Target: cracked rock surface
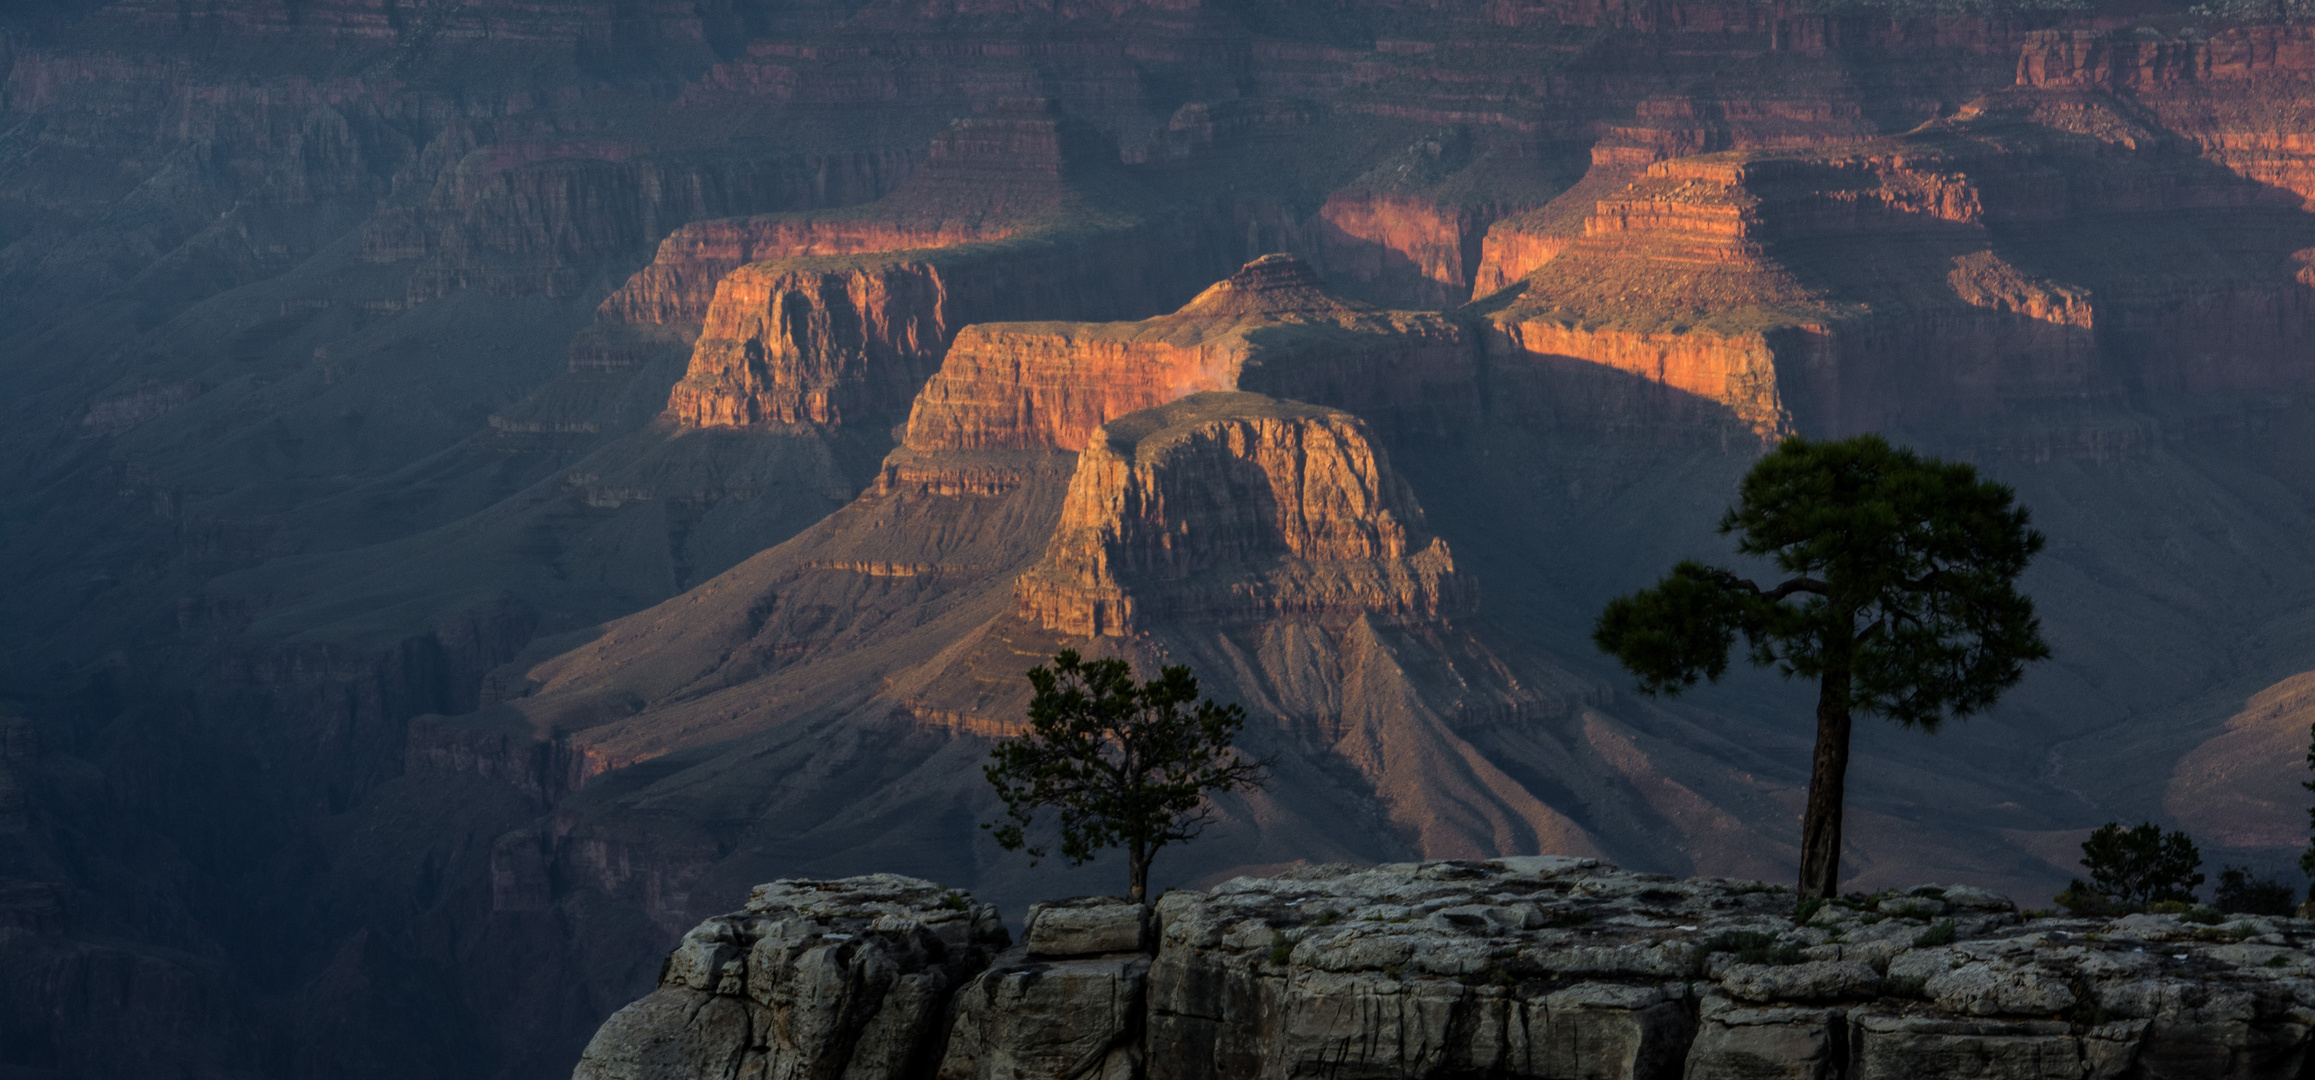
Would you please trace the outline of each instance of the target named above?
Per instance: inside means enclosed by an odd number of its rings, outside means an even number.
[[[956,1080],[1173,1080],[1323,1076],[1383,1078],[1519,1077],[1598,1080],[2056,1080],[2302,1077],[2315,1024],[2315,921],[2195,912],[2103,919],[2025,918],[2007,898],[1966,886],[1931,886],[1826,904],[1797,926],[1791,890],[1746,881],[1633,873],[1589,859],[1543,856],[1472,862],[1310,867],[1162,896],[1149,910],[1097,897],[1039,905],[1025,947],[1006,950],[994,911],[930,883],[888,876],[761,886],[747,911],[702,923],[671,955],[659,990],[608,1021],[578,1071],[581,1078],[933,1076]]]
[[[984,969],[1009,938],[994,907],[922,879],[882,874],[828,881],[784,880],[756,887],[744,910],[709,919],[687,933],[665,963],[657,990],[614,1014],[590,1041],[574,1074],[575,1080],[670,1080],[777,1077],[864,1080],[921,1076],[929,1070],[954,990]]]

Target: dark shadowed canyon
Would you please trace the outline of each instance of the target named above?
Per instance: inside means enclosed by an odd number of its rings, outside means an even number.
[[[894,871],[956,884],[1002,906],[1119,886],[1118,864],[1032,868],[977,828],[996,811],[979,767],[1028,702],[1023,671],[1061,647],[1193,668],[1277,769],[1266,792],[1225,798],[1212,836],[1158,859],[1159,887],[1314,863],[1562,854],[1659,873],[1791,878],[1812,733],[1809,691],[1750,671],[1680,699],[1644,698],[1588,636],[1599,607],[1686,557],[1727,554],[1713,528],[1743,472],[1780,436],[1880,433],[2011,483],[2051,543],[2025,578],[2055,653],[1994,710],[1931,737],[1863,722],[1849,782],[1849,885],[1958,881],[2039,901],[2064,885],[2092,826],[2148,818],[2193,832],[2210,860],[2296,874],[2315,681],[2315,25],[2266,8],[2143,0],[1151,0],[20,0],[0,15],[0,1078],[567,1077],[602,1019],[651,988],[675,940],[773,877]]]

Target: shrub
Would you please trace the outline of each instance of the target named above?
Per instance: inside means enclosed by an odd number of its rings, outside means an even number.
[[[2118,905],[2104,895],[2091,888],[2079,879],[2073,879],[2068,888],[2053,898],[2053,904],[2076,916],[2095,917],[2105,916],[2117,913]]]
[[[1913,945],[1922,948],[1935,947],[1950,944],[1956,939],[1958,932],[1955,920],[1946,919],[1937,923],[1914,938]]]
[[[2098,828],[2082,846],[2082,865],[2089,870],[2095,891],[2123,906],[2134,908],[2161,901],[2193,902],[2193,890],[2206,879],[2199,871],[2201,856],[2190,838],[2181,831],[2164,832],[2151,821],[2126,830],[2117,821]]]
[[[2214,894],[2215,906],[2220,910],[2232,913],[2277,916],[2290,916],[2295,910],[2295,890],[2276,879],[2257,877],[2249,867],[2228,866],[2220,873]]]
[[[1723,931],[1706,940],[1701,947],[1704,955],[1721,952],[1734,953],[1739,963],[1787,966],[1799,963],[1804,959],[1800,947],[1794,944],[1778,944],[1774,935],[1755,931]]]
[[[2217,926],[2225,917],[2217,908],[2201,905],[2192,905],[2182,912],[2177,913],[2181,921],[2204,926]]]

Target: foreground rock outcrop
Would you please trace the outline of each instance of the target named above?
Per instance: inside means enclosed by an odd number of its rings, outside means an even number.
[[[1750,882],[1627,872],[1593,859],[1540,855],[1495,860],[1297,868],[1272,878],[1238,877],[1209,891],[1171,890],[1153,908],[1089,898],[1031,908],[1024,945],[995,958],[946,1003],[947,1032],[921,1023],[843,1028],[816,1018],[868,1014],[879,998],[913,1018],[932,1015],[924,995],[956,983],[912,974],[909,993],[893,990],[892,941],[993,941],[989,911],[928,883],[889,876],[760,886],[747,912],[702,923],[670,957],[658,991],[617,1014],[597,1035],[576,1075],[588,1079],[894,1075],[897,1063],[938,1061],[941,1080],[1106,1080],[1293,1076],[1929,1080],[1952,1078],[2300,1077],[2315,1027],[2315,921],[2193,912],[2093,920],[2021,914],[2007,897],[1969,886],[1927,886],[1835,901],[1796,927],[1790,890]],[[986,958],[965,948],[942,974]],[[810,966],[811,1004],[793,987]]]
[[[711,919],[690,931],[663,966],[659,990],[614,1015],[589,1045],[576,1076],[602,1079],[676,1076],[895,1077],[921,1073],[929,1040],[938,1039],[943,1007],[958,987],[981,971],[1008,937],[993,908],[921,880],[886,874],[830,882],[782,881],[756,888],[743,911]]]

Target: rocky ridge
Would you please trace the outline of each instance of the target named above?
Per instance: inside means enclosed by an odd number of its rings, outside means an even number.
[[[2315,1040],[2315,921],[2193,912],[2099,920],[2022,913],[2004,896],[1968,886],[1927,886],[1849,897],[1814,909],[1796,926],[1790,890],[1741,880],[1632,873],[1587,857],[1533,856],[1459,862],[1310,866],[1162,895],[1152,908],[1094,897],[1033,906],[1012,949],[991,908],[927,882],[887,875],[759,886],[745,911],[703,922],[669,956],[656,991],[612,1016],[589,1045],[574,1080],[717,1080],[757,1075],[936,1076],[943,1080],[1109,1080],[1320,1075],[1725,1080],[1957,1080],[1987,1077],[2083,1080],[2298,1076]]]

